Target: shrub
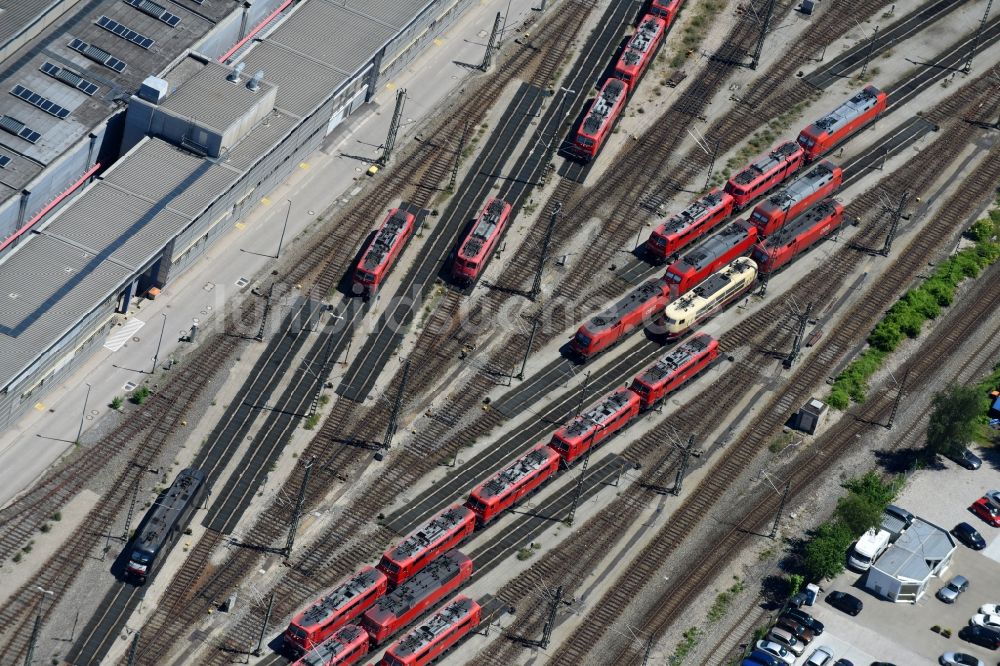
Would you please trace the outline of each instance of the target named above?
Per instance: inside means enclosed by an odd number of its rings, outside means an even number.
[[[123,399],[119,396],[114,396],[110,403],[110,407],[114,410],[120,410],[123,404]]]
[[[151,393],[150,389],[146,386],[140,386],[132,392],[131,400],[134,404],[141,405],[150,397]]]
[[[842,523],[838,521],[833,521],[822,524],[817,530],[814,537],[804,546],[804,563],[805,573],[808,579],[815,581],[836,576],[843,570],[846,550],[851,544],[854,537],[848,528]]]

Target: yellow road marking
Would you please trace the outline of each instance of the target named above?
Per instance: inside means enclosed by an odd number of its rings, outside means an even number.
[[[44,404],[40,402],[36,403],[35,402],[34,408],[35,410],[40,411],[40,412],[45,410],[46,409]]]
[[[240,222],[236,222],[235,225],[236,229],[241,230],[242,230],[246,227],[245,223]]]

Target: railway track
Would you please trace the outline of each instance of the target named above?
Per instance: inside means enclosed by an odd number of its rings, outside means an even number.
[[[331,285],[334,281],[327,277],[325,278],[322,278],[316,282],[319,284],[322,284],[322,280],[327,280]],[[314,293],[323,293],[328,290],[322,288],[318,288]],[[446,171],[442,171],[441,174],[446,173]]]
[[[149,663],[176,641],[184,627],[190,626],[201,618],[205,606],[223,599],[260,557],[259,552],[244,549],[238,551],[220,567],[203,572],[198,564],[215,546],[209,539],[195,545],[188,562],[182,568],[180,581],[199,580],[198,586],[171,584],[158,612],[150,620],[139,649],[140,663]],[[523,46],[501,65],[503,75],[462,101],[449,127],[456,132],[465,121],[488,107],[487,101],[495,96],[511,77],[528,69],[535,70],[538,78],[548,80],[558,63],[558,49],[551,49],[539,57],[533,57],[538,51],[533,47]],[[352,417],[357,417],[356,408],[346,401],[340,401],[303,458],[319,457],[332,448],[341,449],[342,434],[336,431]],[[271,543],[287,530],[287,507],[272,507],[263,513],[253,530],[261,542]],[[426,183],[412,188],[414,192],[407,201],[425,206],[437,190],[437,185],[450,171],[451,157],[442,161],[444,168],[425,170]],[[586,13],[576,12],[555,20],[535,37],[539,43],[559,33],[563,39],[585,18]],[[346,267],[342,264],[339,269],[312,270],[316,285],[311,292],[318,296],[323,295],[336,284]],[[364,230],[392,196],[383,192],[377,204],[362,205],[360,216],[364,219]],[[300,586],[296,594],[313,594],[318,581],[312,578],[306,587],[301,580],[290,580],[289,587]],[[413,182],[413,173],[404,173],[410,162],[405,162],[389,172],[403,174],[398,177]],[[421,146],[415,150],[415,163],[426,163],[429,148]],[[321,483],[314,482],[306,507],[318,501],[323,493],[316,489]],[[303,469],[299,465],[286,486],[294,489],[301,479]],[[304,280],[311,276],[303,269],[290,278]],[[308,553],[298,565],[303,568],[310,565]],[[349,455],[358,456],[358,449],[347,447]],[[225,659],[223,651],[210,656],[215,659]]]
[[[589,562],[607,552],[608,536],[603,533],[621,534],[630,524],[625,517],[630,502],[645,505],[647,499],[632,497],[636,491],[630,488],[603,511],[599,519],[586,524],[550,557],[546,555],[532,572],[532,579],[563,580],[572,587],[582,578],[579,561]],[[714,394],[719,387],[741,384],[745,393],[760,380],[762,359],[746,359],[735,367],[743,368],[744,376],[725,374],[671,417],[672,425],[681,431],[697,433],[714,419],[708,417],[720,403]],[[864,255],[845,248],[820,270],[814,272],[796,286],[788,296],[804,303],[813,294],[833,294],[854,271]],[[781,303],[774,302],[738,324],[721,338],[722,348],[731,351],[742,347],[754,351],[760,340],[774,334],[786,316]],[[928,188],[948,158],[938,153],[931,165],[921,156],[879,185],[892,195],[912,186],[916,192]],[[932,119],[960,117],[966,109],[976,105],[969,101],[990,94],[982,78],[959,99],[948,100],[932,113]],[[948,225],[937,226],[934,234],[921,234],[922,245],[903,255],[908,273],[924,261],[931,247],[957,228],[953,218]],[[479,663],[508,663],[519,648],[512,646],[494,647]],[[497,595],[512,604],[533,591],[516,579]],[[952,124],[951,131],[942,136],[938,145],[959,145],[958,141],[967,140],[971,130],[966,126]],[[872,208],[877,195],[874,191],[865,195],[849,207],[855,214]],[[843,351],[823,350],[814,357],[831,362],[850,348],[843,344]],[[758,419],[757,429],[783,422],[787,412],[782,417],[770,414],[770,421],[761,426]],[[533,623],[537,632],[542,618],[533,616],[521,621],[526,625]],[[748,448],[745,435],[732,447],[739,451]],[[864,234],[874,238],[878,232],[876,225],[869,225]],[[967,199],[958,209],[950,209],[953,216],[972,205]],[[579,639],[592,645],[596,638],[592,635]],[[703,495],[711,496],[711,490],[702,490]],[[624,456],[635,459],[627,449]],[[922,155],[935,155],[931,149]],[[793,397],[787,404],[798,404]],[[807,395],[800,386],[795,389]],[[743,420],[739,415],[733,422]],[[709,448],[721,445],[718,441]]]
[[[853,17],[844,15],[840,26],[827,19],[807,30],[806,39],[799,39],[790,50],[797,58],[785,58],[725,116],[712,124],[703,134],[719,141],[719,155],[732,150],[765,124],[766,119],[756,111],[761,108],[789,109],[815,93],[816,88],[807,83],[793,75],[796,67],[808,57],[810,48],[821,49],[853,25]],[[916,68],[887,88],[889,95],[888,108],[881,120],[939,81],[954,73],[963,63],[976,39],[974,35],[962,36],[924,66]],[[658,267],[652,267],[639,256],[631,258],[597,288],[586,293],[585,284],[568,285],[573,292],[587,294],[583,301],[597,307],[656,273]],[[710,157],[699,148],[692,148],[669,172],[670,176],[649,190],[654,192],[678,189],[708,168]],[[920,20],[904,19],[886,31],[890,37],[901,39],[942,16],[940,3],[934,3],[910,15]],[[980,48],[996,43],[1000,38],[1000,16],[987,23],[979,43]],[[878,41],[873,48],[873,55],[892,46],[896,40]],[[613,247],[619,248],[631,238],[631,234],[622,234]],[[606,265],[611,258],[607,256],[588,259],[598,265]],[[874,11],[878,3],[873,3],[858,12]],[[845,74],[852,58],[842,65],[839,74]],[[928,16],[928,12],[936,7],[939,11]]]
[[[453,313],[454,311],[455,310],[449,309],[449,313]]]
[[[0,624],[6,636],[5,656],[19,662],[27,650],[34,610],[38,600],[37,586],[52,591],[53,602],[61,599],[106,535],[119,534],[122,527],[115,523],[121,511],[129,504],[134,488],[142,483],[142,478],[156,461],[170,438],[189,429],[182,422],[193,403],[212,381],[225,359],[229,357],[239,345],[236,338],[221,337],[218,343],[192,355],[177,371],[176,390],[157,393],[136,411],[135,417],[148,424],[139,433],[128,429],[120,436],[112,435],[110,440],[122,450],[130,439],[139,437],[135,455],[131,462],[121,466],[110,485],[111,491],[105,494],[89,512],[80,525],[36,574],[10,597],[0,610]],[[47,501],[53,495],[47,495],[31,509],[37,512],[39,505],[48,508]],[[107,465],[109,461],[102,449],[100,455],[90,454]],[[91,469],[92,463],[83,464],[82,474],[99,472]]]
[[[785,390],[768,401],[750,427],[733,444],[725,459],[718,462],[705,480],[675,513],[670,523],[634,560],[627,573],[601,601],[554,659],[555,663],[583,663],[581,658],[620,617],[659,565],[648,560],[654,552],[661,559],[697,531],[706,517],[712,514],[718,501],[744,472],[765,446],[769,437],[830,373],[836,360],[853,348],[887,307],[910,282],[943,241],[962,228],[986,193],[991,192],[1000,174],[1000,163],[987,157],[986,164],[976,169],[966,181],[966,189],[946,204],[933,225],[928,226],[914,239],[889,271],[872,286],[866,299],[844,316],[811,357],[790,379]],[[697,591],[691,582],[726,547],[718,547],[708,554],[693,575],[684,576],[681,583],[672,586],[645,625],[653,628],[654,635],[668,625]],[[964,145],[976,131],[960,124],[950,145]],[[624,648],[616,655],[616,663],[627,663],[635,656]],[[815,465],[827,465],[831,456],[828,451]],[[801,484],[807,478],[795,473]]]

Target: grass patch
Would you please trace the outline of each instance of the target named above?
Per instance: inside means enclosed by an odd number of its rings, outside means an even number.
[[[778,453],[792,443],[796,436],[791,432],[782,432],[775,436],[770,442],[767,449],[772,453]]]
[[[307,430],[311,430],[315,428],[318,424],[321,416],[317,413],[311,415],[306,418],[303,427]]]
[[[695,13],[682,30],[680,40],[670,40],[675,43],[674,50],[669,57],[670,67],[677,68],[684,65],[688,58],[693,54],[704,39],[708,30],[714,23],[714,17],[727,6],[722,0],[707,0],[698,7]]]
[[[673,653],[668,659],[667,663],[671,666],[677,666],[682,663],[685,659],[697,645],[703,633],[696,627],[691,627],[682,633],[682,639]]]
[[[707,619],[711,622],[715,622],[721,619],[728,611],[733,601],[745,588],[744,582],[737,577],[733,577],[737,580],[731,587],[725,590],[718,595],[707,613]]]
[[[932,275],[902,296],[876,325],[867,338],[869,348],[847,366],[835,380],[827,401],[833,407],[840,410],[846,409],[852,402],[863,403],[868,391],[868,380],[881,367],[885,360],[905,339],[919,336],[926,321],[938,318],[942,309],[952,303],[956,287],[966,279],[974,279],[983,270],[1000,259],[1000,209],[995,209],[972,225],[966,234],[975,244],[956,253],[936,267]],[[1000,205],[1000,196],[994,204]]]

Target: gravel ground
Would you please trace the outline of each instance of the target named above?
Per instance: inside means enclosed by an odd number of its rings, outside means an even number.
[[[871,429],[849,456],[841,460],[807,497],[788,507],[788,516],[782,523],[781,534],[784,539],[795,538],[816,526],[832,513],[838,499],[843,493],[840,483],[844,480],[860,475],[878,466],[878,452],[890,448],[920,446],[925,427],[919,427],[914,440],[900,444],[896,440],[899,430]],[[738,565],[732,565],[718,576],[711,589],[701,596],[680,625],[671,628],[658,645],[657,650],[669,655],[680,641],[682,632],[690,626],[698,626],[706,630],[707,635],[726,635],[728,623],[735,622],[749,606],[758,603],[757,588],[749,579],[744,593],[738,597],[723,620],[709,627],[704,616],[719,591],[732,584],[732,576],[741,569],[745,572],[749,569],[758,579],[781,572],[777,566],[783,554],[779,552],[764,553],[771,550],[771,542],[763,540],[742,554]],[[918,386],[908,387],[897,417],[897,424],[907,424],[926,419],[927,407],[934,392],[950,382],[958,368],[982,341],[982,337],[966,340],[948,359],[942,359],[941,372],[935,382]],[[882,388],[891,371],[895,370],[913,354],[920,353],[921,340],[905,342],[886,367],[872,382],[873,387]],[[713,641],[704,639],[684,663],[700,664],[713,646]],[[973,298],[981,283],[973,281],[960,286],[956,298]],[[1000,330],[1000,312],[994,314],[981,330],[985,334]],[[997,358],[999,341],[982,356],[982,363]],[[943,317],[925,328],[925,336],[933,328],[943,323]],[[974,382],[976,377],[963,375],[956,378],[960,382]],[[918,479],[925,472],[915,472]],[[775,470],[776,475],[781,476],[781,470]],[[770,555],[762,559],[761,553]],[[970,365],[973,370],[978,362]]]

